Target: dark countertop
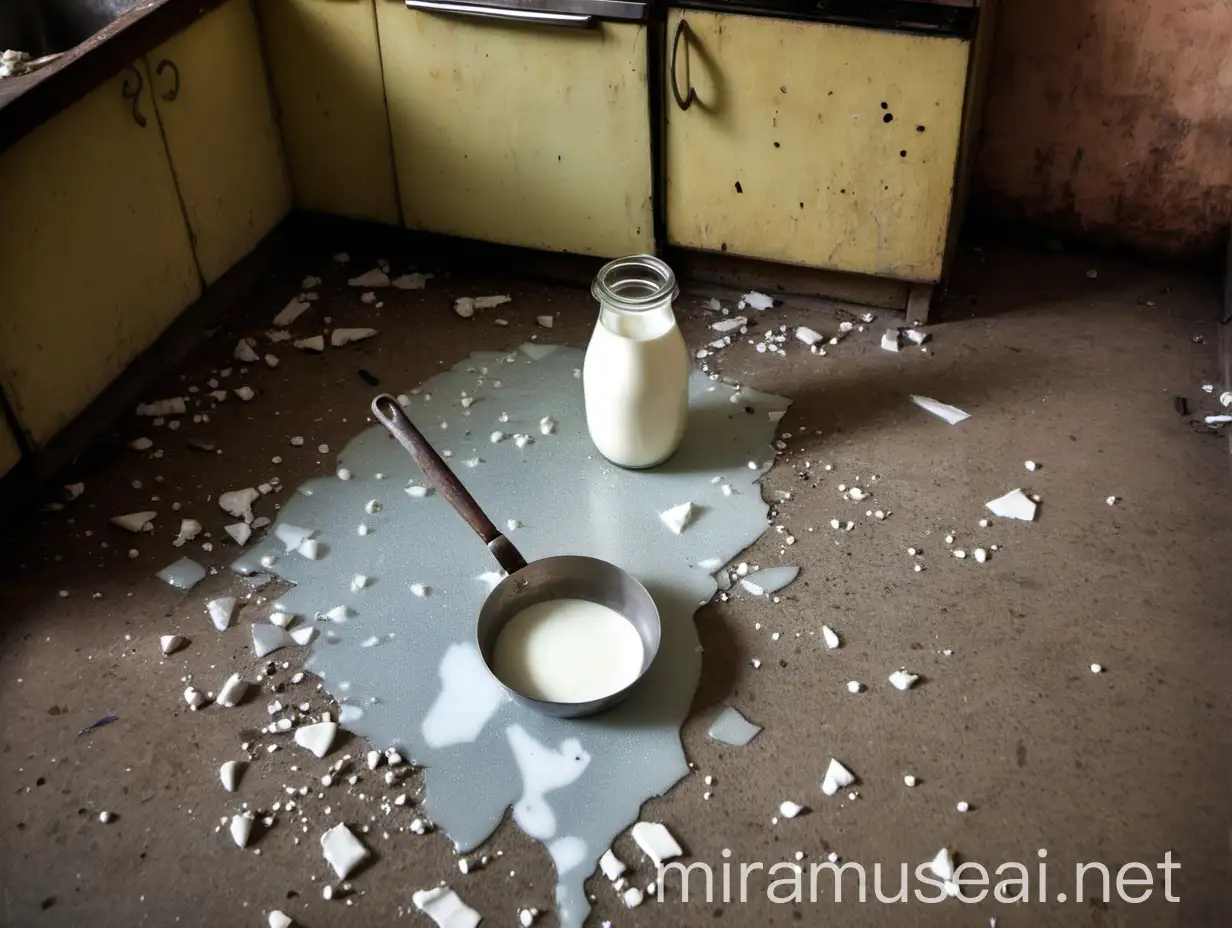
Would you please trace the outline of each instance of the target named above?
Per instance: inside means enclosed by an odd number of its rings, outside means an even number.
[[[0,152],[6,149],[38,126],[118,73],[133,61],[221,4],[225,0],[146,0],[49,64],[32,73],[0,80]]]

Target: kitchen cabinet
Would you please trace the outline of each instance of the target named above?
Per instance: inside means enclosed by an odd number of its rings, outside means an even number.
[[[644,23],[602,21],[587,29],[521,25],[408,9],[400,0],[377,0],[378,25],[397,175],[405,223],[410,228],[545,250],[608,257],[653,250],[648,28]]]
[[[0,418],[0,478],[9,473],[19,461],[21,456],[21,451],[16,438],[5,419]]]
[[[187,217],[199,266],[208,285],[246,255],[290,210],[290,191],[263,58],[257,22],[250,0],[230,0],[145,56],[154,85],[157,111]]]
[[[374,0],[261,0],[258,5],[279,112],[284,146],[296,208],[394,224],[400,220],[379,47]]]
[[[668,16],[665,155],[667,236],[673,245],[929,284],[940,280],[949,231],[971,44],[969,39],[738,14],[672,9]]]
[[[0,155],[0,325],[0,382],[32,444],[39,447],[78,414],[200,294],[201,284],[170,165],[155,116],[149,74],[141,60],[37,128]]]

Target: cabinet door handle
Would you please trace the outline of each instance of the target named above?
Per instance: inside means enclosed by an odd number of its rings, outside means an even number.
[[[679,48],[687,26],[686,20],[682,18],[679,22],[674,33],[670,66],[670,82],[673,95],[677,104],[681,110],[687,110],[697,97],[694,88],[689,84],[687,94],[682,96],[677,79],[677,60]]]
[[[146,128],[147,122],[140,110],[140,98],[144,83],[144,79],[139,69],[131,64],[126,67],[126,72],[131,72],[133,79],[133,85],[130,90],[129,73],[125,73],[122,86],[122,94],[125,99],[132,99],[132,113],[134,120],[139,127]]]
[[[405,5],[408,9],[481,18],[580,28],[590,28],[594,23],[595,17],[591,15],[492,6],[454,2],[438,2],[438,0],[405,0]]]
[[[180,73],[175,63],[168,59],[163,59],[156,67],[156,74],[161,77],[164,71],[168,69],[172,71],[174,83],[171,88],[162,94],[162,98],[167,101],[174,101],[178,96],[180,89]]]

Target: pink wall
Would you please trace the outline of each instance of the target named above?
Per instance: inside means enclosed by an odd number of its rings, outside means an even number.
[[[1223,228],[1232,218],[1232,3],[1227,0],[1002,0],[981,142],[976,159],[971,206],[976,215],[1016,221],[1109,244],[1180,256],[1206,256],[1221,247]]]

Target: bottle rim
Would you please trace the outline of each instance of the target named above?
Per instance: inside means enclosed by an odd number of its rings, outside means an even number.
[[[634,312],[644,311],[659,305],[665,300],[674,300],[680,291],[674,273],[664,261],[652,255],[640,254],[615,259],[604,265],[596,275],[591,290],[593,296],[617,311]]]

